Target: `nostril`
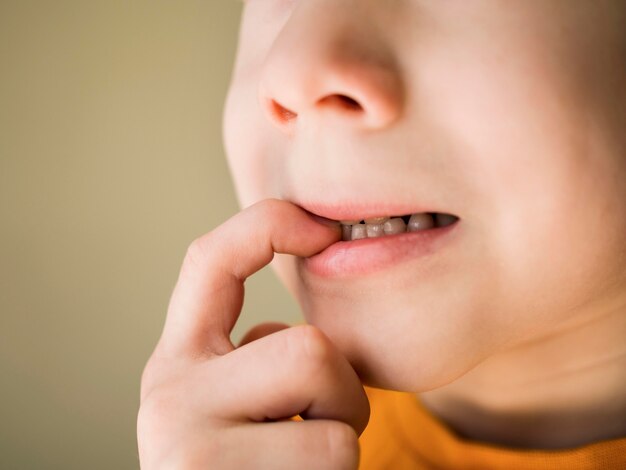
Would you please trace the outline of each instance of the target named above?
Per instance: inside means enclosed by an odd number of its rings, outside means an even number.
[[[329,105],[334,105],[350,111],[358,111],[362,110],[362,106],[355,100],[345,95],[333,94],[322,99],[320,102],[321,103]]]
[[[319,101],[318,105],[325,106],[323,107],[329,106],[336,109],[341,109],[348,112],[361,112],[363,109],[359,102],[345,95],[333,94],[325,97]],[[293,123],[299,114],[288,109],[270,97],[266,102],[269,109],[269,113],[274,121],[283,126],[287,126]]]
[[[270,100],[271,112],[274,117],[281,123],[288,123],[296,118],[297,114],[291,111],[284,107],[274,100]]]

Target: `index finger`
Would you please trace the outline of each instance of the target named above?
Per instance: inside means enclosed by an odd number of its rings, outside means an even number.
[[[220,226],[193,241],[188,249],[169,303],[165,325],[158,345],[159,351],[169,356],[176,355],[201,356],[222,355],[235,349],[230,339],[231,332],[239,316],[243,302],[245,279],[273,260],[274,253],[287,253],[302,257],[311,256],[342,237],[339,223],[327,225],[318,222],[305,210],[289,202],[277,199],[265,199],[234,215]]]

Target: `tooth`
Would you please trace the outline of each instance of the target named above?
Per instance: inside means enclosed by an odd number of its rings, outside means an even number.
[[[355,240],[365,238],[367,238],[366,227],[364,224],[356,224],[351,226],[351,240]]]
[[[373,218],[365,219],[365,223],[368,224],[382,224],[390,218],[388,217],[377,217]]]
[[[344,225],[352,225],[359,224],[360,221],[358,220],[341,220],[340,223]]]
[[[418,213],[416,214],[412,214],[409,220],[407,227],[407,231],[410,232],[428,229],[434,227],[434,221],[431,215],[424,213]]]
[[[443,227],[452,224],[459,218],[455,216],[450,214],[443,214],[437,213],[435,216],[436,225],[439,227]]]
[[[384,233],[388,235],[396,234],[406,232],[406,225],[402,219],[403,218],[391,218],[384,223],[383,226]]]
[[[366,223],[365,225],[366,229],[366,233],[368,238],[372,238],[384,236],[384,226],[382,223],[376,224],[370,223]]]
[[[349,225],[341,225],[342,229],[342,241],[350,241],[351,239],[351,235],[352,227]]]

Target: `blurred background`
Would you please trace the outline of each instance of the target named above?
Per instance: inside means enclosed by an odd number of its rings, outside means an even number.
[[[141,371],[162,331],[168,302],[188,243],[218,225],[238,210],[224,155],[221,136],[222,111],[235,54],[241,5],[237,0],[55,0],[0,0],[0,469],[136,469],[138,464],[135,428]],[[231,338],[235,343],[256,323],[273,320],[294,323],[302,321],[297,305],[267,267],[247,281],[245,306]]]

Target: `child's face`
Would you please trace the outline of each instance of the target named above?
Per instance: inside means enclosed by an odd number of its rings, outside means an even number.
[[[277,255],[273,264],[282,280],[301,303],[306,319],[323,330],[349,359],[366,384],[420,392],[448,383],[494,354],[525,341],[542,337],[622,305],[626,274],[626,39],[621,30],[626,21],[623,1],[495,1],[450,2],[431,0],[247,0],[243,13],[238,54],[224,113],[224,142],[242,207],[268,197],[338,206],[352,202],[414,205],[460,216],[452,242],[429,256],[405,261],[367,275],[338,278],[316,277],[293,256]],[[265,100],[272,99],[298,116],[273,117]],[[353,110],[342,106],[342,101],[323,98],[341,94],[359,103]]]

